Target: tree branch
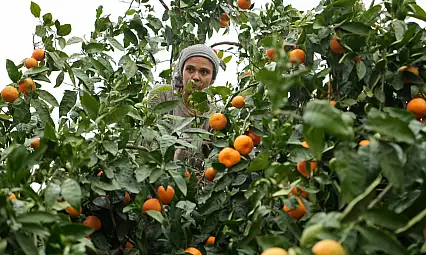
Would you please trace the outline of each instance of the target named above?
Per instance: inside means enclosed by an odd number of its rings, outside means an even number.
[[[149,152],[147,151],[149,151],[146,147],[140,146],[136,146],[131,144],[127,144],[125,147],[125,148],[130,149],[145,151]]]
[[[0,120],[4,122],[8,122],[10,123],[13,122],[8,119],[1,117],[0,116]]]
[[[242,44],[238,42],[224,41],[222,42],[218,42],[211,45],[210,47],[213,47],[221,45],[231,45],[235,46],[242,47]]]
[[[163,0],[159,0],[163,7],[167,10],[169,10],[169,8],[165,3]]]

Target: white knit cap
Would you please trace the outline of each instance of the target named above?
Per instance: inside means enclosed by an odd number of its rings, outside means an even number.
[[[214,67],[212,80],[215,80],[220,66],[220,62],[216,54],[211,47],[207,46],[203,44],[197,44],[188,47],[181,51],[177,68],[177,70],[182,77],[184,65],[185,63],[189,58],[197,56],[204,57],[211,61]]]

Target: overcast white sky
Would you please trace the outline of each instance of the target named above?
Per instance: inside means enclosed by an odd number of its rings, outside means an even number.
[[[0,29],[3,38],[0,42],[0,81],[0,91],[11,82],[7,74],[5,66],[6,59],[10,59],[16,63],[26,58],[31,56],[33,47],[32,42],[32,37],[35,27],[38,23],[37,19],[33,17],[30,11],[30,0],[20,0],[18,1],[9,1],[2,5],[2,15],[0,15],[0,21],[2,25]],[[54,19],[59,19],[61,24],[72,23],[72,32],[70,36],[88,37],[93,29],[96,8],[102,4],[104,8],[104,14],[111,14],[111,20],[114,21],[127,10],[129,4],[114,0],[33,0],[41,6],[42,15],[48,12],[52,13]],[[215,85],[225,84],[227,81],[233,83],[237,82],[236,71],[236,64],[232,61],[228,66],[227,71],[218,76]],[[285,2],[300,10],[309,10],[315,7],[319,2],[319,0],[287,0]],[[66,87],[53,88],[53,84],[43,84],[42,88],[51,92],[60,101],[62,97],[62,92]],[[225,37],[220,34],[213,37],[207,44],[225,40],[236,41],[236,33],[232,32]],[[151,0],[154,4],[159,16],[161,16],[164,10],[158,0]],[[270,0],[252,0],[255,4],[255,8],[260,8]],[[426,0],[416,0],[419,5],[426,9]],[[371,0],[364,0],[367,7],[371,2]],[[168,5],[171,0],[164,0]],[[164,60],[161,55],[158,60]],[[50,78],[53,82],[56,77]]]

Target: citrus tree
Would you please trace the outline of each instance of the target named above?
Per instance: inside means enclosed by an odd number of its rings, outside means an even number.
[[[125,14],[114,21],[98,7],[93,31],[88,39],[71,36],[72,25],[60,23],[51,13],[42,13],[40,6],[32,2],[30,11],[40,21],[35,30],[34,52],[22,61],[5,60],[11,84],[3,83],[0,122],[0,254],[258,254],[269,255],[415,254],[426,253],[426,182],[426,127],[422,124],[426,113],[426,30],[408,18],[426,21],[426,12],[413,0],[388,0],[366,7],[358,0],[323,0],[312,12],[301,12],[276,0],[271,1],[262,10],[254,10],[251,0],[158,1],[166,9],[161,19],[156,17],[151,1],[135,0]],[[220,84],[191,94],[190,103],[196,114],[188,118],[168,114],[181,100],[174,100],[151,106],[148,99],[150,92],[170,89],[174,64],[183,48],[196,43],[204,43],[216,33],[227,33],[230,29],[237,29],[239,41],[217,43],[211,46],[221,60],[222,69],[234,58],[241,68],[237,84]],[[170,65],[157,76],[152,72],[158,64],[155,56],[161,49],[170,52]],[[58,87],[71,84],[59,101],[48,91],[50,86]],[[71,55],[63,50],[73,44],[81,46],[80,51]],[[215,105],[217,112],[211,115],[203,115],[210,103]],[[174,160],[176,151],[186,151],[188,156]],[[32,183],[41,184],[40,189],[33,190]],[[208,130],[201,128],[206,121],[210,123]]]

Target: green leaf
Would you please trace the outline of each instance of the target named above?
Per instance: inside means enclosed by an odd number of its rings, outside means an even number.
[[[372,227],[365,227],[361,228],[358,228],[363,240],[360,245],[364,249],[370,253],[376,251],[382,251],[386,254],[393,255],[404,255],[408,254],[406,250],[396,237],[392,235],[386,231],[376,228]]]
[[[395,36],[398,41],[402,40],[407,30],[407,26],[405,22],[401,20],[393,20],[392,22],[392,26],[395,32]]]
[[[184,196],[186,196],[187,192],[187,187],[185,179],[182,176],[179,172],[175,171],[169,171],[169,172],[177,186]]]
[[[228,56],[223,59],[224,63],[227,63],[231,61],[232,57],[232,55],[230,55]]]
[[[390,229],[395,230],[404,226],[408,223],[408,218],[404,215],[398,214],[385,208],[374,208],[369,211],[368,211],[363,215],[363,219],[364,218],[368,224],[375,225],[379,227],[384,227]]]
[[[94,229],[90,227],[86,226],[82,224],[71,223],[64,226],[61,226],[61,231],[62,233],[66,233],[67,236],[72,236],[75,238],[83,238],[93,233],[94,231]]]
[[[19,246],[23,251],[25,255],[39,255],[38,250],[35,244],[35,241],[34,236],[29,236],[23,233],[19,232],[14,232],[15,237],[17,242],[18,242]]]
[[[52,141],[56,141],[57,140],[55,128],[49,123],[51,122],[46,122],[44,130],[44,136],[47,140],[48,139]]]
[[[41,212],[30,212],[26,214],[24,214],[20,216],[16,219],[19,223],[36,223],[38,224],[43,223],[51,223],[57,220],[58,218],[58,216],[47,212],[45,212],[39,211]]]
[[[30,106],[26,102],[19,98],[13,102],[14,113],[13,114],[13,122],[16,123],[26,123],[30,122],[31,118]]]
[[[46,204],[50,205],[50,206],[54,204],[59,196],[61,191],[60,186],[52,182],[49,182],[45,190],[44,191],[44,197]]]
[[[79,79],[86,85],[88,90],[93,91],[94,89],[94,85],[92,81],[86,73],[80,69],[74,68],[72,69],[75,76]]]
[[[269,152],[265,151],[262,152],[255,158],[251,164],[248,169],[248,171],[255,171],[264,170],[269,164]]]
[[[380,133],[383,137],[383,135],[391,137],[398,142],[404,142],[412,145],[415,141],[415,135],[409,127],[408,123],[399,119],[395,117],[392,117],[374,108],[372,108],[368,113],[368,122],[366,126],[367,129]]]
[[[122,46],[120,42],[118,42],[115,38],[111,37],[107,37],[108,42],[114,47],[119,50],[122,51],[126,50],[125,49],[124,46]]]
[[[391,183],[397,188],[401,188],[404,184],[404,167],[402,161],[403,159],[398,155],[403,153],[403,149],[396,144],[391,144],[381,143],[379,152],[380,164],[384,175],[389,181]]]
[[[342,187],[341,195],[344,201],[349,202],[354,198],[360,194],[361,194],[364,189],[366,168],[365,170],[363,163],[359,161],[359,157],[354,151],[348,150],[339,150],[335,152],[336,162],[336,172],[339,178],[341,187]]]
[[[47,13],[43,15],[43,24],[49,26],[52,24],[53,17],[51,13]]]
[[[139,168],[135,170],[135,175],[138,183],[142,182],[151,175],[151,173],[157,168],[155,167],[151,167],[147,165],[144,165]]]
[[[47,104],[43,101],[38,99],[35,99],[31,101],[31,107],[32,105],[35,109],[41,120],[43,124],[47,122],[51,122],[53,126],[53,121],[51,120],[49,108]]]
[[[102,144],[105,150],[106,150],[112,154],[112,155],[116,155],[118,151],[118,144],[116,142],[109,140],[104,140]]]
[[[77,99],[77,93],[74,91],[65,90],[64,95],[61,101],[59,108],[59,117],[64,116],[66,116],[69,111],[75,106]]]
[[[61,187],[62,195],[65,200],[73,207],[77,210],[79,210],[81,205],[81,194],[82,196],[81,190],[79,185],[75,180],[71,179],[67,179],[62,183]]]
[[[358,80],[362,80],[363,79],[365,75],[367,70],[365,65],[364,62],[360,61],[356,64],[356,68],[358,79]]]
[[[57,33],[60,36],[66,36],[70,34],[72,29],[70,24],[64,24],[66,25],[61,25],[58,30]]]
[[[153,112],[157,114],[163,114],[172,111],[176,106],[180,104],[181,101],[179,100],[172,100],[168,101],[162,102],[158,104],[154,107]]]
[[[109,113],[100,117],[107,125],[121,121],[122,119],[126,117],[127,113],[132,109],[132,106],[130,105],[122,105],[114,109]]]
[[[92,120],[94,120],[97,118],[100,105],[98,101],[95,98],[85,91],[82,91],[80,100],[83,107],[83,108]]]
[[[59,105],[59,104],[55,97],[47,91],[43,90],[37,90],[39,97],[47,102],[53,106],[58,107]]]
[[[342,139],[349,139],[354,136],[354,131],[352,127],[353,121],[350,116],[345,113],[343,113],[336,108],[332,106],[330,106],[328,101],[324,100],[315,100],[308,103],[305,109],[303,116],[303,121],[313,127],[323,129],[327,132]]]
[[[309,146],[309,150],[312,151],[315,156],[318,160],[321,160],[322,156],[322,152],[325,145],[324,139],[325,139],[324,131],[325,130],[312,127],[308,124],[304,124],[303,129],[303,135],[305,139]]]
[[[159,212],[154,210],[151,210],[147,211],[147,214],[158,222],[162,225],[167,225],[167,221],[166,220],[161,213],[162,212]]]
[[[350,22],[340,25],[340,29],[341,28],[354,34],[360,35],[363,36],[368,36],[369,32],[371,31],[371,27],[359,22]]]
[[[33,14],[34,17],[38,18],[40,17],[41,9],[39,5],[31,1],[30,9],[32,14]]]
[[[64,73],[63,71],[59,73],[56,79],[55,88],[60,86],[64,80]]]
[[[83,41],[84,40],[79,37],[74,37],[76,36],[72,37],[67,41],[67,45],[70,45],[83,42]]]
[[[181,132],[186,133],[200,134],[213,135],[213,134],[204,129],[198,128],[190,128],[186,129]]]
[[[180,201],[176,204],[176,208],[178,208],[182,209],[185,213],[185,215],[190,215],[194,210],[196,206],[196,204],[190,201]]]
[[[160,149],[162,153],[163,157],[164,156],[168,148],[172,146],[177,142],[177,138],[173,136],[169,135],[162,135],[158,140],[160,145]]]
[[[124,68],[125,74],[128,79],[129,79],[133,78],[136,74],[138,69],[137,70],[137,66],[135,62],[129,58],[125,63]]]
[[[407,5],[411,8],[412,12],[408,11],[410,12],[406,13],[410,16],[414,17],[423,21],[426,22],[426,12],[418,5],[414,3],[410,3]]]
[[[279,247],[284,249],[285,250],[286,250],[292,246],[290,242],[286,237],[278,235],[267,235],[263,236],[257,236],[256,239],[257,244],[259,245],[262,250],[265,250],[274,247]]]
[[[28,76],[41,73],[48,71],[50,70],[47,67],[43,66],[35,66],[37,67],[33,67],[33,68],[26,71],[25,70],[25,75]]]
[[[206,203],[202,205],[199,209],[199,213],[202,215],[209,215],[218,210],[220,210],[226,201],[227,199],[227,194],[224,192],[216,192],[218,193],[213,193],[211,197],[208,199]]]
[[[12,82],[18,83],[20,79],[22,74],[21,73],[16,66],[12,60],[6,59],[6,67],[8,74],[8,75]]]

